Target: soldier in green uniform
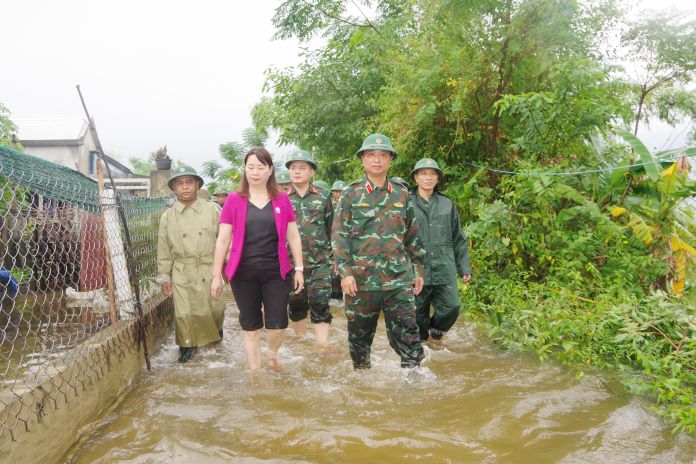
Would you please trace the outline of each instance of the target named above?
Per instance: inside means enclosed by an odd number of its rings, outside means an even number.
[[[336,180],[331,187],[332,205],[333,205],[335,210],[339,198],[342,192],[345,187],[345,183],[340,180]]]
[[[305,285],[305,289],[299,294],[292,294],[289,303],[289,318],[296,335],[302,336],[306,335],[307,316],[308,310],[314,329],[316,342],[323,347],[328,347],[329,330],[332,317],[328,307],[331,294],[331,251],[330,230],[333,218],[333,210],[329,192],[314,185],[312,179],[316,171],[317,165],[312,155],[305,151],[296,151],[286,162],[286,166],[289,170],[292,183],[288,197],[293,205],[302,244]]]
[[[416,298],[416,306],[417,318],[421,340],[426,341],[429,337],[435,340],[441,340],[444,334],[453,326],[459,315],[460,303],[457,287],[457,274],[465,283],[471,279],[471,270],[467,239],[461,228],[456,207],[449,198],[435,190],[436,186],[440,179],[442,172],[437,162],[429,158],[424,158],[417,162],[411,174],[417,185],[416,189],[411,192],[411,198],[415,207],[418,226],[426,251],[423,291]],[[434,310],[431,317],[431,304]]]
[[[229,194],[229,191],[223,189],[219,189],[214,192],[213,197],[214,195],[214,202],[218,204],[221,208],[223,206]]]
[[[167,184],[176,193],[177,201],[162,214],[159,226],[157,256],[158,273],[157,280],[166,296],[173,296],[175,313],[176,342],[180,349],[179,362],[185,363],[194,356],[198,347],[221,340],[224,312],[224,303],[222,299],[216,301],[209,297],[213,258],[218,228],[220,209],[211,202],[198,198],[198,190],[203,186],[203,180],[192,167],[182,167],[174,169]]]
[[[275,177],[276,181],[281,191],[285,191],[286,193],[290,193],[290,184],[291,186],[290,173],[286,170],[276,170]]]
[[[330,188],[328,184],[324,181],[320,180],[316,180],[312,183],[317,187],[320,188],[328,193],[329,191],[330,193]]]
[[[397,156],[389,139],[382,134],[372,134],[366,138],[356,154],[362,161],[365,177],[346,186],[339,201],[332,229],[332,241],[334,254],[339,270],[345,300],[350,354],[355,369],[369,368],[371,348],[380,312],[384,311],[387,334],[391,346],[401,358],[401,367],[414,368],[420,364],[423,354],[416,321],[414,295],[420,293],[423,283],[424,252],[415,219],[415,213],[406,188],[389,180],[387,174],[393,159]]]
[[[340,282],[341,280],[338,272],[338,268],[334,260],[332,272],[331,285],[332,291],[331,298],[341,300],[343,299],[343,295]],[[340,180],[336,180],[331,187],[332,205],[335,212],[336,210],[338,201],[342,192],[345,187],[345,183]]]

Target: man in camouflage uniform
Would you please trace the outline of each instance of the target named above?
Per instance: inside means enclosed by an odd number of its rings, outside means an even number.
[[[417,162],[411,174],[417,185],[417,189],[410,193],[414,205],[420,233],[426,249],[426,253],[423,290],[416,298],[416,308],[420,337],[423,342],[429,338],[438,341],[452,327],[459,315],[460,303],[457,285],[457,274],[465,283],[471,279],[471,271],[467,239],[461,228],[457,209],[451,200],[434,189],[443,173],[436,161],[430,158],[424,158]],[[431,317],[431,304],[434,310]]]
[[[289,171],[285,170],[276,170],[275,176],[276,182],[281,190],[287,193],[291,192],[290,191],[290,186],[291,184]]]
[[[343,294],[341,288],[341,281],[336,263],[334,263],[332,271],[331,285],[332,289],[331,298],[341,300],[343,299]],[[336,180],[331,187],[331,202],[335,212],[336,210],[338,201],[345,186],[344,182],[340,180]]]
[[[220,208],[212,202],[198,198],[198,191],[203,184],[203,180],[192,167],[182,167],[173,170],[168,183],[169,187],[176,193],[177,199],[176,203],[162,214],[159,225],[157,256],[158,275],[157,280],[166,296],[173,297],[176,335],[176,343],[180,348],[179,362],[184,363],[192,359],[198,347],[221,340],[224,315],[224,299],[214,300],[210,298],[210,284],[212,277],[213,256],[217,237]]]
[[[334,254],[342,280],[348,326],[349,347],[354,369],[369,368],[371,348],[377,326],[380,310],[384,311],[385,322],[390,345],[401,358],[401,367],[414,368],[420,364],[423,354],[416,321],[414,295],[422,291],[424,252],[415,219],[415,213],[406,188],[389,180],[387,174],[393,159],[397,156],[388,138],[380,134],[372,134],[366,138],[356,154],[361,159],[366,175],[360,180],[347,185],[340,199],[332,229],[332,241]]]
[[[289,318],[296,335],[303,337],[306,333],[307,317],[308,309],[315,334],[316,343],[327,348],[330,325],[332,318],[329,308],[329,301],[331,294],[331,253],[330,230],[333,217],[333,209],[328,191],[317,187],[311,181],[316,171],[317,165],[312,155],[305,151],[298,151],[291,155],[286,163],[292,182],[289,193],[289,198],[294,207],[297,224],[302,243],[305,285],[305,289],[299,294],[291,294],[289,302]]]
[[[317,188],[320,188],[328,193],[330,193],[330,189],[329,185],[325,181],[319,180],[314,180],[313,183]]]

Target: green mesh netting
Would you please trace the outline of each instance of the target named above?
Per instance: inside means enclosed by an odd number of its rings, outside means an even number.
[[[26,191],[59,201],[65,202],[92,213],[99,213],[99,194],[97,182],[81,173],[53,162],[25,153],[5,147],[0,146],[0,174],[25,189]],[[165,198],[144,198],[118,192],[119,200],[125,207],[126,216],[149,214],[162,210],[165,206]]]

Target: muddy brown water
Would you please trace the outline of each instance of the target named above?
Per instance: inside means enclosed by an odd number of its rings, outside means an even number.
[[[71,463],[278,463],[289,462],[316,463],[413,462],[442,463],[696,463],[696,436],[671,434],[671,425],[657,416],[646,402],[588,375],[579,381],[572,371],[551,362],[542,364],[532,355],[502,351],[461,319],[450,333],[444,348],[428,350],[427,359],[414,377],[403,376],[397,356],[389,348],[382,320],[373,347],[373,369],[354,373],[347,351],[346,321],[340,309],[334,309],[332,339],[338,353],[324,356],[316,352],[311,339],[287,338],[280,354],[282,372],[253,375],[246,371],[236,310],[230,304],[222,344],[202,349],[191,364],[176,364],[178,351],[172,336],[153,359],[153,373],[144,373],[117,407],[93,425],[82,441],[64,459]]]

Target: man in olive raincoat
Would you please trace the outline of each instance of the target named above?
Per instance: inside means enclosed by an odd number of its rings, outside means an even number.
[[[429,339],[440,340],[453,325],[459,316],[460,304],[457,286],[457,275],[466,283],[471,279],[470,262],[467,239],[460,226],[459,217],[456,207],[449,198],[438,192],[435,188],[443,172],[435,160],[428,158],[418,160],[410,176],[415,180],[417,187],[410,195],[415,208],[416,220],[426,251],[424,271],[424,286],[422,292],[416,296],[416,311],[421,341]],[[434,310],[431,317],[431,304]]]
[[[209,297],[213,258],[218,230],[220,210],[214,203],[198,198],[198,190],[203,186],[203,180],[192,167],[183,167],[174,169],[167,184],[176,193],[177,199],[176,203],[162,214],[159,227],[157,260],[158,266],[158,275],[157,280],[166,296],[173,296],[175,311],[176,343],[180,348],[179,362],[185,363],[195,355],[197,347],[221,340],[224,314],[224,299],[214,300]]]

